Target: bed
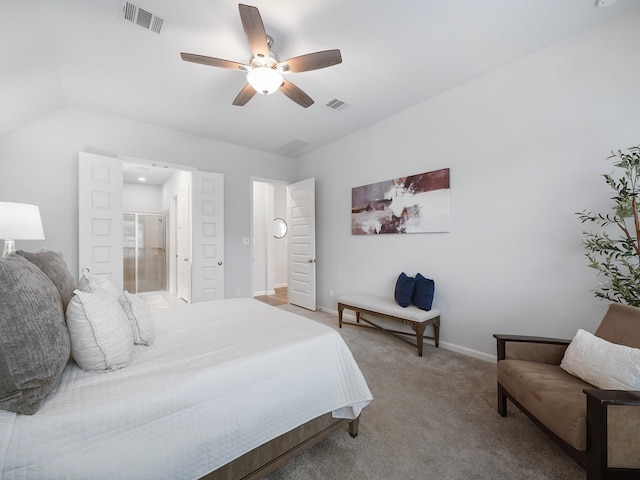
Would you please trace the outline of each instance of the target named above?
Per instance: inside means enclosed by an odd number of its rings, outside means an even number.
[[[249,299],[229,299],[174,307],[153,312],[154,340],[152,345],[134,345],[131,361],[126,367],[99,373],[83,370],[72,359],[63,367],[59,380],[32,416],[0,409],[0,478],[7,479],[178,479],[259,478],[342,426],[355,437],[361,410],[372,401],[372,395],[349,349],[336,331],[304,317]]]

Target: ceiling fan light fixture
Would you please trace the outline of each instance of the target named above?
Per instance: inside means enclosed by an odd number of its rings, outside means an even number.
[[[260,66],[262,67],[257,67],[248,72],[247,77],[248,82],[256,91],[256,92],[264,95],[268,95],[275,92],[283,84],[283,77],[276,69],[266,66]]]

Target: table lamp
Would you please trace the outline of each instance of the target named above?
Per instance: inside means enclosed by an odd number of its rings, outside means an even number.
[[[43,240],[45,239],[38,205],[34,205],[6,202],[0,202],[0,238],[5,239],[4,248],[2,256],[4,258],[15,252],[15,240]]]

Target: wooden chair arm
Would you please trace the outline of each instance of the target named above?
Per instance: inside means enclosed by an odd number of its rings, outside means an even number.
[[[640,391],[612,390],[589,389],[585,389],[584,392],[587,396],[587,398],[592,397],[602,405],[619,405],[640,406]]]
[[[570,344],[571,340],[554,338],[522,335],[502,334],[492,334],[497,341],[497,361],[502,360],[506,358],[506,342],[524,343],[544,345],[553,345],[566,346]]]

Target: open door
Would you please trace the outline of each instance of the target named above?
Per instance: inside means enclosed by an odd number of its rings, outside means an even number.
[[[192,302],[220,299],[224,298],[224,174],[195,171],[193,175],[192,222],[193,229],[192,248]]]
[[[288,302],[315,311],[316,307],[316,269],[315,246],[315,178],[310,178],[287,186],[287,205],[290,236],[288,254]]]
[[[123,178],[122,160],[116,158],[81,152],[79,152],[79,277],[85,267],[93,274],[105,276],[115,285],[119,292],[123,292],[123,210],[122,206]]]

